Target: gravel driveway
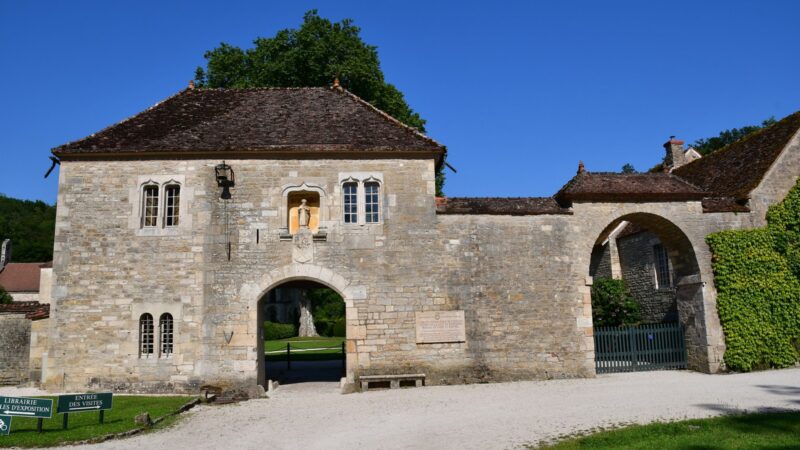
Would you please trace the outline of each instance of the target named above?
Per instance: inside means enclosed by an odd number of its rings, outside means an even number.
[[[282,386],[269,398],[232,405],[196,407],[176,426],[167,430],[97,445],[92,448],[169,449],[437,449],[475,449],[512,448],[596,427],[713,416],[732,412],[777,409],[800,409],[800,369],[794,369],[730,375],[710,375],[681,371],[671,371],[602,375],[594,379],[540,381],[376,391],[341,396],[333,383],[306,383]]]

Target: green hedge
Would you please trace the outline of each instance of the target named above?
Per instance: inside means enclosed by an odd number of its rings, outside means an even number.
[[[734,370],[745,371],[791,366],[800,360],[800,255],[800,183],[797,184],[782,203],[772,206],[767,215],[767,228],[752,230],[737,230],[720,232],[709,235],[706,239],[713,253],[712,263],[718,295],[717,304],[720,318],[726,338],[727,349],[724,358],[728,367]]]
[[[297,331],[293,324],[288,324],[276,323],[268,321],[264,321],[264,340],[275,340],[284,339],[297,336]]]
[[[593,324],[596,326],[613,326],[632,325],[640,322],[640,304],[632,297],[623,279],[598,278],[594,280],[591,291]]]

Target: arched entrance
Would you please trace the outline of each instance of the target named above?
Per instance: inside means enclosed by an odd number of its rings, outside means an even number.
[[[707,372],[716,370],[711,363],[709,352],[709,327],[706,320],[706,288],[695,247],[685,233],[671,221],[657,214],[638,212],[623,215],[609,223],[594,242],[589,271],[595,290],[607,279],[623,280],[628,293],[638,303],[638,311],[630,322],[638,324],[644,332],[619,335],[616,341],[603,341],[608,335],[595,333],[595,350],[598,372],[601,359],[607,355],[600,352],[615,351],[615,358],[627,358],[639,349],[638,340],[654,354],[648,360],[653,364],[645,364],[635,361],[621,364],[622,370],[644,370],[655,368],[681,367],[670,363],[685,345],[685,368]],[[682,326],[683,342],[677,341],[675,335],[664,334],[671,324]],[[593,304],[593,322],[603,323],[605,311]],[[628,313],[618,308],[620,316]]]
[[[262,316],[261,341],[265,379],[277,381],[281,384],[289,384],[301,382],[339,382],[346,374],[346,325],[344,300],[336,291],[317,281],[298,279],[284,282],[272,288],[260,299],[258,306]]]
[[[293,264],[267,271],[257,282],[243,285],[239,294],[252,300],[251,306],[258,336],[256,340],[256,352],[257,382],[262,385],[266,384],[267,369],[264,344],[264,329],[263,325],[268,313],[277,316],[277,311],[270,307],[268,299],[271,291],[282,286],[320,286],[334,291],[341,298],[344,305],[345,316],[344,375],[348,384],[354,383],[357,364],[357,338],[363,336],[365,328],[359,321],[355,303],[367,299],[367,287],[362,285],[354,285],[340,275],[324,267],[311,264]]]

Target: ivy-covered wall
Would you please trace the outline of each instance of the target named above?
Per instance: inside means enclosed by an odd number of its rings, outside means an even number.
[[[734,370],[745,371],[792,365],[800,361],[800,180],[782,202],[771,207],[767,215],[768,226],[762,229],[726,231],[710,234],[707,241],[712,251],[718,310],[726,338],[727,350],[724,357],[727,366]]]

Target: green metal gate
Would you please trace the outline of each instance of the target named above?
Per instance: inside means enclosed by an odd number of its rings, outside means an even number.
[[[684,327],[679,323],[666,323],[619,327],[594,327],[594,336],[596,373],[628,372],[673,369],[685,369],[687,365],[687,360],[684,333]]]

